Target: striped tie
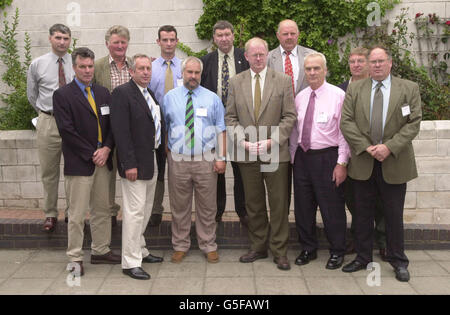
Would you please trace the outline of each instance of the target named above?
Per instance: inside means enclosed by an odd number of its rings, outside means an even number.
[[[160,144],[161,140],[161,127],[160,120],[156,112],[157,112],[156,107],[151,100],[151,97],[147,89],[143,89],[143,92],[147,103],[150,109],[155,126],[155,148],[158,148]]]
[[[85,88],[85,90],[87,93],[87,95],[88,101],[97,119],[98,127],[98,144],[100,145],[102,142],[102,133],[98,115],[96,104],[94,99],[91,93],[91,89],[89,86]]]
[[[193,106],[192,97],[193,92],[189,90],[188,95],[189,95],[186,106],[185,131],[185,143],[188,148],[192,149],[194,146],[194,110]]]

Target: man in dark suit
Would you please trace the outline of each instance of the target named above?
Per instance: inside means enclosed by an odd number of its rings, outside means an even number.
[[[111,174],[112,162],[110,153],[114,146],[113,136],[110,128],[109,113],[110,93],[106,88],[92,83],[94,72],[94,53],[87,48],[78,48],[72,54],[72,60],[75,78],[71,83],[55,91],[53,96],[54,114],[57,126],[62,139],[62,149],[65,161],[64,166],[65,184],[69,197],[68,247],[67,254],[72,264],[70,270],[79,272],[79,276],[83,275],[83,252],[84,224],[87,210],[91,207],[90,222],[92,238],[92,247],[91,264],[105,263],[110,264],[120,264],[120,256],[113,254],[109,247],[111,240],[111,215],[109,209],[109,192],[108,185]]]
[[[122,265],[123,273],[135,279],[146,280],[150,279],[150,275],[141,268],[142,262],[151,263],[163,262],[162,258],[151,255],[146,248],[144,233],[151,215],[157,175],[154,175],[156,160],[155,154],[163,154],[164,146],[164,127],[160,107],[153,94],[148,87],[151,79],[151,60],[147,55],[138,54],[133,57],[130,72],[132,80],[116,88],[112,93],[111,122],[117,149],[117,164],[121,181],[123,201],[122,240]]]
[[[201,58],[204,66],[201,78],[201,85],[206,88],[215,93],[222,99],[222,103],[226,106],[230,79],[235,75],[250,68],[245,58],[243,50],[233,46],[234,38],[234,28],[232,24],[227,21],[218,21],[213,28],[213,39],[218,49],[206,55]],[[234,176],[234,196],[235,210],[244,226],[248,226],[248,218],[245,207],[245,198],[242,180],[239,168],[236,162],[231,162]],[[218,174],[217,191],[217,210],[216,221],[220,222],[226,206],[226,191],[225,174]]]
[[[387,48],[378,46],[371,49],[369,56],[370,78],[358,81],[349,85],[344,102],[341,121],[341,130],[351,148],[351,158],[348,169],[348,174],[353,180],[356,215],[356,259],[341,269],[345,272],[354,272],[365,268],[372,261],[374,218],[376,199],[378,195],[381,200],[386,224],[387,250],[387,259],[394,268],[396,279],[405,282],[411,278],[407,269],[409,262],[404,252],[403,210],[406,192],[406,182],[418,176],[412,142],[420,130],[421,115],[421,99],[417,83],[391,76],[392,58]]]

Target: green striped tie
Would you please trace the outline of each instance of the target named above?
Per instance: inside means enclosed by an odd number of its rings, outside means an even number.
[[[188,93],[189,95],[186,107],[185,130],[185,143],[188,148],[192,149],[194,146],[194,110],[193,106],[192,97],[193,92],[189,91]]]

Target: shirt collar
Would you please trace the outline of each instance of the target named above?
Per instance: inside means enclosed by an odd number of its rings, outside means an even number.
[[[325,79],[324,83],[318,88],[319,89],[314,90],[310,87],[308,87],[310,90],[312,94],[313,90],[316,96],[317,97],[321,95],[326,89],[326,87],[328,84]]]
[[[260,78],[263,79],[265,78],[267,71],[267,65],[259,74]],[[257,74],[251,69],[250,68],[251,75],[252,80],[255,76]]]
[[[183,95],[186,96],[189,94],[187,93],[191,90],[187,89],[183,84],[182,89]],[[198,94],[200,90],[201,86],[199,85],[196,89],[192,90],[193,94],[193,95],[198,96]]]
[[[64,65],[65,64],[68,62],[69,58],[71,58],[69,54],[67,53],[62,57],[61,57],[63,61]],[[57,55],[52,51],[51,52],[51,53],[53,57],[54,58],[56,63],[57,63],[60,57]]]
[[[226,54],[226,56],[227,54],[229,58],[232,58],[234,55],[234,47],[233,45],[229,53]],[[218,50],[219,58],[223,59],[225,55],[224,51],[223,53],[220,49],[216,49]]]
[[[385,88],[389,86],[390,86],[391,82],[391,75],[389,74],[387,78],[382,81],[381,81],[383,85],[384,88],[385,86]],[[372,89],[376,89],[375,88],[379,81],[372,79]]]
[[[75,81],[79,87],[84,93],[87,86],[85,84],[81,82],[75,77]],[[92,88],[92,84],[91,82],[88,86]]]
[[[290,53],[295,57],[297,57],[297,48],[298,50],[297,45]],[[282,56],[284,56],[284,54],[286,50],[284,50],[284,49],[280,44],[280,48]]]
[[[116,64],[114,60],[110,54],[109,57],[109,64],[113,64],[112,63]],[[126,56],[125,59],[125,63],[127,66],[128,67],[129,67],[128,60]]]

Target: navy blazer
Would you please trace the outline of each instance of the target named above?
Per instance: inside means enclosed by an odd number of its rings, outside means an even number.
[[[130,169],[137,168],[139,180],[148,180],[152,179],[154,174],[155,138],[155,127],[152,115],[149,107],[139,88],[132,79],[128,82],[115,88],[112,94],[111,115],[111,123],[115,142],[117,149],[117,162],[119,174],[122,178],[126,178],[125,171]],[[164,160],[165,150],[165,133],[164,120],[161,119],[161,143],[156,153],[159,171],[157,179],[164,178],[164,169],[159,169],[166,163],[159,163]],[[155,103],[159,105],[153,93],[147,88]],[[161,118],[163,114],[161,109]]]
[[[216,50],[202,57],[201,59],[203,63],[203,69],[201,77],[201,85],[214,93],[217,93],[218,73],[218,51]],[[244,55],[244,50],[234,47],[234,55],[236,74],[240,73],[250,68],[249,64]],[[226,106],[226,104],[223,105]]]
[[[92,159],[93,154],[97,150],[98,140],[98,127],[97,118],[86,97],[83,92],[74,80],[72,82],[56,90],[53,95],[53,106],[55,119],[62,141],[62,150],[64,157],[64,175],[69,176],[92,176],[95,170],[95,165]],[[112,151],[114,148],[114,142],[110,126],[109,114],[106,114],[110,103],[110,92],[105,88],[96,84],[92,84],[92,91],[93,91],[101,128],[103,142],[103,146],[108,146]],[[109,170],[112,170],[112,154],[110,154],[106,164]],[[102,108],[104,108],[104,111],[102,115]]]

